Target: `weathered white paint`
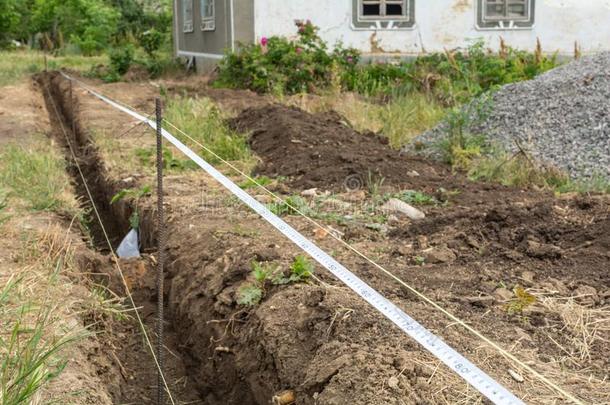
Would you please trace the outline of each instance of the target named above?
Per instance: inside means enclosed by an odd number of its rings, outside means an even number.
[[[416,0],[415,25],[412,29],[392,30],[382,30],[373,28],[366,30],[352,28],[352,0],[257,0],[255,4],[255,32],[257,38],[275,35],[292,36],[296,34],[295,20],[310,20],[319,27],[322,38],[332,44],[341,41],[344,45],[354,47],[365,53],[380,54],[415,54],[467,46],[472,40],[483,39],[491,48],[498,48],[500,36],[511,46],[520,49],[534,49],[538,37],[545,52],[557,52],[568,55],[573,54],[575,41],[579,44],[583,53],[589,53],[610,50],[610,0],[536,0],[535,23],[531,29],[478,29],[476,22],[476,0]]]

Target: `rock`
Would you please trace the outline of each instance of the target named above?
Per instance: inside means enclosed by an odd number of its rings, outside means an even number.
[[[427,236],[423,235],[418,235],[417,238],[417,243],[420,249],[427,249],[429,245],[428,244],[428,240]]]
[[[352,206],[350,203],[333,198],[329,198],[325,200],[324,200],[322,204],[327,208],[329,208],[333,210],[349,210]]]
[[[420,175],[417,171],[413,170],[407,172],[407,176],[412,177],[419,177]]]
[[[406,244],[402,246],[400,246],[396,249],[396,253],[397,253],[402,256],[409,256],[413,254],[414,253],[414,249],[412,244]]]
[[[558,247],[553,245],[541,243],[533,240],[527,240],[526,247],[525,251],[528,256],[541,259],[557,259],[561,257],[561,249]]]
[[[400,221],[398,217],[392,214],[393,215],[389,215],[387,219],[387,224],[391,226],[399,225],[401,221]]]
[[[389,378],[387,382],[389,388],[396,390],[399,390],[399,379],[395,376],[393,376]]]
[[[381,207],[381,210],[389,214],[402,215],[406,216],[411,219],[415,220],[419,220],[425,218],[425,214],[421,211],[414,207],[396,198],[392,198]]]
[[[610,115],[608,111],[608,101],[610,97],[610,76],[607,71],[610,64],[610,52],[601,52],[571,62],[538,76],[534,79],[506,85],[491,95],[491,111],[479,119],[479,103],[471,103],[463,110],[471,119],[467,129],[470,133],[485,134],[491,143],[511,154],[519,152],[521,148],[527,151],[533,159],[568,172],[574,178],[610,177]],[[420,150],[422,145],[432,145],[447,138],[449,123],[445,122],[415,139],[406,149],[433,156],[439,156],[433,147]],[[487,94],[480,101],[486,103]]]
[[[377,231],[381,233],[387,233],[388,229],[387,225],[383,224],[375,223],[367,223],[369,224],[365,224],[365,227],[369,229]]]
[[[279,393],[278,393],[272,397],[272,404],[275,405],[291,405],[295,403],[296,401],[296,395],[294,391],[292,390],[286,390]]]
[[[585,285],[581,285],[574,291],[574,295],[578,298],[575,299],[580,303],[584,305],[593,305],[600,301],[597,291],[594,287]]]
[[[511,369],[508,369],[508,372],[512,378],[516,381],[520,383],[522,383],[524,382],[524,378],[518,373],[515,371]]]
[[[533,284],[534,282],[535,273],[534,273],[531,271],[523,271],[521,275],[521,278],[528,283]]]
[[[514,293],[506,288],[501,287],[496,289],[493,293],[494,298],[501,302],[507,302],[514,298]]]
[[[354,190],[356,191],[352,191],[345,193],[339,195],[339,196],[343,201],[352,202],[360,202],[365,200],[366,198],[366,193],[362,190]]]
[[[308,189],[301,192],[300,195],[304,197],[315,197],[318,195],[317,190],[319,189],[315,188],[310,188],[312,189]]]
[[[256,195],[255,198],[258,201],[263,204],[268,204],[272,203],[274,199],[269,195]]]
[[[457,256],[453,251],[446,246],[440,246],[436,247],[430,248],[424,251],[422,255],[424,258],[426,263],[434,264],[447,263],[451,263],[456,260]]]

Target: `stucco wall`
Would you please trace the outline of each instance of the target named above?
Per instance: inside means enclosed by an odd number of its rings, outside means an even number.
[[[388,53],[415,54],[424,51],[429,52],[466,46],[472,40],[484,38],[490,47],[498,47],[500,35],[511,46],[522,49],[533,49],[536,44],[536,38],[540,38],[544,51],[570,55],[574,52],[574,42],[578,41],[584,54],[604,50],[610,50],[610,0],[535,0],[535,25],[530,29],[508,30],[481,30],[476,27],[476,0],[415,0],[415,25],[412,29],[400,30],[357,30],[352,28],[352,0],[255,0],[255,32],[257,38],[274,35],[295,35],[294,19],[309,19],[321,28],[321,36],[331,43],[342,41],[345,45],[355,47],[366,53]]]

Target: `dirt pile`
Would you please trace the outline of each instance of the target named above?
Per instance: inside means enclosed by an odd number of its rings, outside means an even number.
[[[421,159],[403,156],[388,145],[387,139],[371,133],[362,134],[352,129],[340,115],[332,112],[313,115],[297,108],[278,105],[270,105],[265,107],[247,109],[230,122],[231,127],[241,132],[250,132],[250,147],[263,161],[257,169],[257,174],[288,177],[290,186],[302,188],[323,187],[334,189],[345,187],[352,189],[362,188],[383,178],[386,185],[404,186],[417,184],[421,182],[417,180],[420,174],[437,175],[443,177],[451,175],[444,166],[427,163]]]

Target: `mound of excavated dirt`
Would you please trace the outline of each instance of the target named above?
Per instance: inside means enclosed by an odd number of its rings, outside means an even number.
[[[386,139],[371,133],[362,134],[349,127],[343,118],[335,112],[315,114],[311,114],[297,108],[278,105],[269,105],[264,107],[247,109],[230,122],[231,127],[241,132],[250,132],[250,147],[263,160],[257,169],[257,173],[269,176],[287,176],[291,186],[300,188],[321,187],[336,189],[344,186],[353,189],[365,186],[370,182],[384,179],[384,184],[397,186],[406,185],[412,186],[429,182],[418,175],[430,175],[451,176],[446,167],[417,158],[403,156],[397,151],[390,148]]]

